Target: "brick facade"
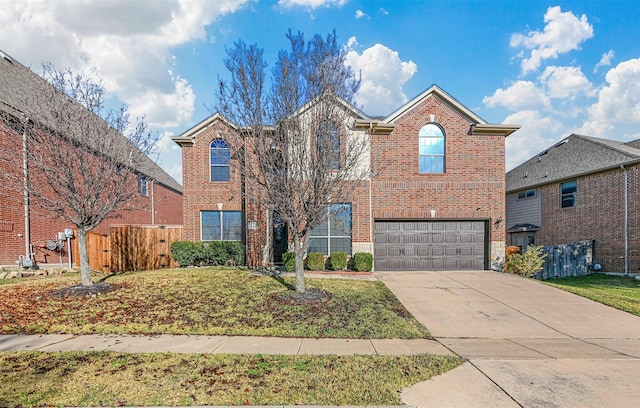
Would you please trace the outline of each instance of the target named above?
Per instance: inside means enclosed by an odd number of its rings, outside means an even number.
[[[538,245],[557,245],[582,240],[595,240],[595,261],[601,264],[604,271],[624,271],[624,184],[623,172],[620,168],[571,179],[577,181],[577,194],[575,207],[561,208],[560,182],[540,187],[541,194],[542,228],[538,233]],[[627,168],[629,272],[637,272],[640,268],[640,165],[636,164]]]
[[[366,129],[367,120],[374,127],[374,121],[367,118],[359,118],[363,126],[349,130],[369,137],[372,178],[355,182],[351,194],[352,228],[352,252],[374,252],[374,221],[381,220],[480,220],[489,224],[489,250],[491,258],[504,257],[505,235],[502,221],[505,217],[505,195],[504,138],[518,127],[487,129],[483,132],[473,132],[472,125],[485,123],[435,86],[400,109],[386,127],[387,131],[380,133]],[[211,141],[234,129],[217,113],[174,140],[182,146],[183,153],[184,207],[184,239],[200,241],[200,211],[205,210],[246,210],[244,223],[249,265],[258,266],[264,258],[269,263],[270,221],[266,209],[242,202],[242,177],[231,168],[231,180],[226,183],[209,182],[209,152]],[[427,123],[436,123],[445,132],[446,168],[444,174],[423,174],[419,172],[418,136],[420,128]]]

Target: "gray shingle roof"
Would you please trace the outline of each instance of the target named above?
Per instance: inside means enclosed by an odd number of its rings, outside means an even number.
[[[49,83],[28,68],[6,54],[0,50],[0,110],[14,117],[21,119],[26,116],[46,126],[48,113],[46,111],[47,107],[36,103],[35,94],[44,87],[53,87]],[[147,157],[142,168],[136,169],[164,186],[182,194],[182,186],[170,176],[152,160]],[[130,143],[122,134],[123,142]],[[96,115],[95,120],[103,120]],[[61,98],[67,97],[59,93]]]
[[[626,143],[576,134],[573,134],[538,154],[506,174],[506,189],[507,193],[555,182],[570,178],[597,172],[640,161],[640,140]]]

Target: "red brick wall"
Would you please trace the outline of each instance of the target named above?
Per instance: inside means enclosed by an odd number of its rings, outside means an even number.
[[[436,210],[436,219],[491,219],[493,224],[498,218],[505,219],[505,205],[504,136],[468,135],[470,123],[436,97],[432,95],[398,120],[392,134],[388,136],[373,136],[372,147],[373,166],[375,177],[373,181],[373,215],[375,219],[429,219],[431,210]],[[445,174],[419,174],[418,135],[421,126],[431,122],[430,114],[435,116],[433,121],[445,130]],[[505,241],[504,227],[491,228],[491,241]]]
[[[543,224],[538,236],[538,244],[549,245],[563,244],[581,240],[596,240],[595,261],[600,263],[605,271],[624,271],[624,240],[623,173],[621,168],[577,178],[577,191],[576,206],[561,209],[560,182],[540,188]],[[629,266],[630,272],[637,272],[640,266],[640,167],[636,165],[628,169],[628,198]]]
[[[193,241],[200,241],[200,210],[218,210],[218,203],[222,204],[222,211],[242,211],[241,183],[241,174],[231,165],[231,176],[229,182],[210,182],[210,144],[214,139],[219,137],[217,133],[223,134],[230,131],[222,121],[216,121],[196,136],[193,146],[186,146],[182,147],[183,157],[183,202],[184,208],[183,239]]]
[[[145,208],[134,211],[124,211],[119,213],[120,217],[106,220],[93,231],[100,233],[109,234],[109,226],[125,224],[148,225],[152,224],[151,208],[152,188],[155,214],[155,224],[182,225],[182,195],[161,185],[149,183],[148,188],[148,197],[140,196],[136,206],[141,205]],[[25,231],[24,200],[20,191],[10,187],[5,179],[0,185],[0,265],[13,265],[20,255],[25,255]],[[63,220],[53,218],[38,207],[32,206],[30,211],[31,241],[34,247],[37,262],[41,264],[60,262],[59,253],[43,248],[48,240],[55,240],[58,232],[62,232],[67,228],[75,228],[71,224]],[[0,147],[5,151],[13,151],[16,159],[14,164],[22,168],[22,137],[14,132],[7,133],[7,129],[0,125]],[[68,263],[66,248],[63,252],[63,262]],[[5,168],[0,160],[0,174],[5,174]]]

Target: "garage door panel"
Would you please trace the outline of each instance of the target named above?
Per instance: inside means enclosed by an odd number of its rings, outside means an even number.
[[[486,243],[485,235],[486,221],[375,221],[375,261],[377,270],[445,270],[468,269],[485,269]]]

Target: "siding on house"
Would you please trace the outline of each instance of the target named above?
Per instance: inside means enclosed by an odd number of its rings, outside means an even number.
[[[506,197],[506,222],[505,224],[508,229],[517,224],[532,224],[541,227],[542,225],[541,198],[542,193],[541,193],[540,189],[532,189],[536,192],[534,197],[518,198],[519,192],[507,194]],[[526,193],[527,190],[522,190]]]

